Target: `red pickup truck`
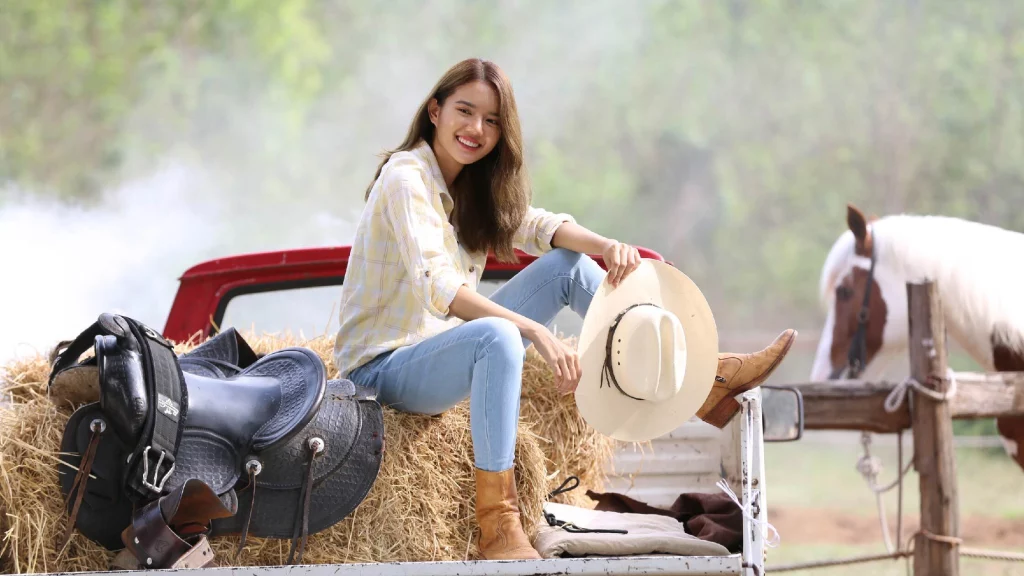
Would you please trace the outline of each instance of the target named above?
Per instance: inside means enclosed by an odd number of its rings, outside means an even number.
[[[750,576],[764,574],[766,504],[763,442],[798,440],[802,431],[802,404],[798,391],[783,387],[763,386],[741,396],[741,415],[721,431],[695,419],[652,443],[653,450],[646,453],[624,450],[616,454],[608,478],[608,489],[629,495],[653,505],[668,507],[682,492],[718,492],[717,482],[723,478],[737,494],[745,509],[742,551],[728,556],[563,559],[509,563],[494,571],[516,576],[531,574],[677,574],[691,576],[712,574]],[[220,258],[193,266],[180,277],[180,284],[164,328],[164,336],[175,341],[208,336],[221,327],[234,326],[243,331],[253,328],[259,333],[286,330],[308,337],[332,333],[330,322],[336,322],[339,291],[347,269],[350,246],[277,251]],[[482,573],[473,562],[425,562],[414,565],[392,564],[374,566],[371,571],[385,575],[414,574],[443,576]],[[489,294],[537,258],[520,252],[518,263],[501,263],[490,257],[479,287],[481,294]],[[577,334],[582,321],[568,309],[555,319],[556,333]],[[309,574],[361,574],[365,565],[311,567]],[[656,251],[640,248],[641,257],[665,261]],[[246,571],[268,576],[274,569],[254,568]],[[594,258],[604,268],[603,258]]]
[[[332,247],[288,250],[233,256],[200,263],[188,269],[180,278],[180,284],[164,328],[164,336],[174,341],[183,341],[199,332],[205,336],[209,335],[221,325],[232,300],[244,295],[335,286],[341,286],[347,269],[351,246]],[[482,286],[492,285],[508,279],[537,258],[518,251],[519,263],[502,263],[490,256],[482,278]],[[661,255],[649,249],[638,248],[642,257],[664,261]],[[604,268],[603,258],[594,255],[595,260]]]

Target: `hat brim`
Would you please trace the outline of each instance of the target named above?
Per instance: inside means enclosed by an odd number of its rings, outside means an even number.
[[[596,430],[612,438],[625,441],[645,441],[667,434],[691,418],[700,408],[712,389],[717,369],[718,335],[713,315],[707,300],[693,281],[673,266],[656,260],[644,259],[640,265],[613,289],[607,281],[602,282],[589,307],[582,325],[578,348],[582,375],[575,393],[576,404],[583,419]],[[687,358],[682,386],[677,394],[667,401],[659,403],[635,400],[624,395],[613,386],[601,386],[601,377],[609,328],[616,315],[630,305],[641,302],[652,303],[672,312],[682,324],[686,340]]]

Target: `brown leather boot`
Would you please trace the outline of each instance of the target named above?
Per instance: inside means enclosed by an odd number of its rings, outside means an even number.
[[[788,329],[778,336],[773,343],[761,351],[751,354],[719,353],[717,374],[713,388],[697,414],[702,420],[721,429],[733,418],[739,409],[739,404],[734,397],[753,388],[764,382],[779,364],[789,350],[795,340],[797,333],[794,329]]]
[[[540,559],[541,557],[531,544],[522,526],[514,477],[513,468],[500,472],[490,472],[476,469],[476,517],[480,532],[478,547],[481,558],[488,560],[521,559]]]

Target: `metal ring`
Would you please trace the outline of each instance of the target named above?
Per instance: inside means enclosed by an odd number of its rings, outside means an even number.
[[[248,472],[255,476],[260,474],[262,470],[262,465],[260,461],[256,459],[251,459],[246,463],[245,467]]]
[[[324,440],[318,437],[311,437],[307,442],[309,449],[313,451],[314,454],[318,454],[324,451],[325,447],[325,443]]]
[[[106,424],[104,420],[98,418],[93,420],[90,424],[90,430],[93,432],[98,432],[102,434],[106,428]]]

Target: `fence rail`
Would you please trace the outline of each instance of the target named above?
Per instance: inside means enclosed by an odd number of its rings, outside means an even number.
[[[914,467],[918,475],[920,499],[920,529],[907,549],[899,548],[885,558],[913,556],[914,575],[958,576],[960,554],[1018,561],[1023,559],[1010,553],[961,549],[958,496],[955,469],[955,446],[969,445],[998,446],[999,439],[953,439],[951,419],[971,419],[1024,414],[1024,373],[953,373],[948,369],[946,332],[941,302],[933,283],[920,284],[907,284],[909,315],[909,355],[911,376],[903,382],[870,382],[854,380],[790,384],[801,391],[804,401],[804,423],[807,430],[842,430],[887,433],[909,430],[913,431]],[[881,556],[809,563],[806,568],[881,560]],[[797,567],[787,566],[769,572]]]

